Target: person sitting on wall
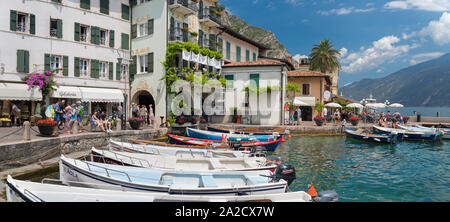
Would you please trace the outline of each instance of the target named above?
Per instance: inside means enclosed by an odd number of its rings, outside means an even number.
[[[105,111],[102,111],[100,115],[99,114],[100,123],[102,126],[104,130],[102,130],[107,132],[108,132],[108,133],[112,131],[111,128],[111,124],[106,117],[106,115]]]
[[[91,124],[98,126],[99,126],[102,131],[105,132],[105,130],[101,121],[98,117],[99,115],[99,111],[95,111],[91,117]]]

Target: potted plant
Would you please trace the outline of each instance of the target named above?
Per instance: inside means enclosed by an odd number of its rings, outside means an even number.
[[[405,125],[409,120],[411,118],[408,116],[402,116],[402,118]]]
[[[135,117],[133,118],[131,118],[128,120],[132,129],[136,130],[140,130],[139,129],[141,125],[144,121],[144,119]]]
[[[317,125],[318,126],[322,126],[325,120],[325,117],[320,116],[316,116],[315,118],[314,116],[314,120]]]
[[[353,126],[357,126],[361,118],[359,117],[353,116],[349,118],[350,121]]]
[[[38,123],[37,124],[40,134],[46,136],[50,136],[54,134],[56,126],[57,126],[57,122],[52,120],[40,120],[36,122]]]

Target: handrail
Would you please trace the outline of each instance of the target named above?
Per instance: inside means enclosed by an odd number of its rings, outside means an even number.
[[[110,177],[110,175],[109,171],[112,171],[124,174],[125,175],[126,175],[129,181],[129,182],[133,182],[132,181],[129,175],[128,174],[128,173],[117,170],[112,169],[108,169],[108,168],[92,164],[88,163],[88,162],[79,161],[81,162],[87,165],[87,166],[90,172],[91,171],[93,170],[90,167],[90,165],[93,165],[92,166],[104,169],[108,177]],[[73,159],[75,163],[80,160]]]
[[[41,202],[46,202],[31,192],[26,189],[24,191],[24,194],[27,194],[36,199],[40,201]]]
[[[74,181],[65,181],[69,183],[70,184],[64,184],[63,181],[62,181],[58,179],[45,178],[41,180],[42,185],[43,184],[46,184],[43,182],[48,181],[59,182],[69,187],[72,187],[71,183],[72,184],[77,184],[97,186],[107,187],[114,188],[121,188],[123,192],[124,191],[125,191],[124,187],[120,185],[103,184],[93,183],[84,182]],[[102,189],[100,188],[90,187],[88,188],[97,189]]]

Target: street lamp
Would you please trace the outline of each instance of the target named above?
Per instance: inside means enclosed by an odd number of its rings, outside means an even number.
[[[122,65],[131,65],[133,62],[133,60],[129,59],[121,58],[123,57],[119,57],[117,58],[119,66],[119,70],[124,81],[124,99],[123,106],[122,125],[123,129],[126,129],[127,112],[128,108],[127,106],[128,102],[127,91],[127,72],[124,72],[123,69]]]

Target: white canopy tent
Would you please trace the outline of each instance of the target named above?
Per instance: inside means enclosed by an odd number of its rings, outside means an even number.
[[[41,101],[43,98],[42,93],[39,89],[38,87],[34,87],[29,90],[28,91],[29,86],[25,84],[15,83],[0,83],[0,100],[8,100],[15,101],[13,100],[27,101]]]
[[[336,103],[332,102],[333,103],[329,103],[325,104],[325,107],[338,108],[342,108],[342,106]]]

